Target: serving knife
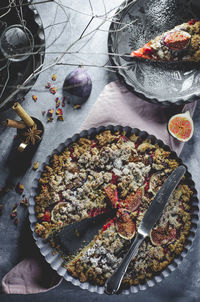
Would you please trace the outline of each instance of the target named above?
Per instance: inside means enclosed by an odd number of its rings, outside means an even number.
[[[186,170],[185,166],[181,165],[174,170],[164,183],[156,195],[146,212],[144,216],[138,229],[137,235],[135,237],[127,253],[117,268],[111,276],[105,283],[105,293],[111,295],[117,293],[119,289],[124,276],[126,272],[130,262],[137,253],[138,249],[142,242],[149,234],[151,230],[154,226],[161,216],[164,209],[168,201],[181,179],[184,174],[185,174]]]

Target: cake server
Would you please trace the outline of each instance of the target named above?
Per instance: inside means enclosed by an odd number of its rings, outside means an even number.
[[[146,212],[144,216],[138,229],[137,235],[135,237],[127,253],[117,268],[111,276],[105,283],[105,293],[110,295],[117,293],[119,289],[124,276],[126,272],[130,262],[137,253],[138,249],[142,242],[149,234],[151,230],[154,226],[161,216],[164,209],[168,201],[181,179],[184,174],[185,174],[186,170],[185,166],[181,165],[174,170],[164,183],[156,195]]]

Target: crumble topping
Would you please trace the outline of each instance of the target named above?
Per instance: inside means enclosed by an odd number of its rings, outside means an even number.
[[[52,240],[52,236],[64,226],[88,217],[93,217],[109,208],[124,206],[124,210],[135,227],[136,233],[146,211],[158,190],[162,185],[167,177],[179,164],[170,151],[166,151],[157,144],[153,144],[149,139],[142,139],[134,134],[129,135],[124,132],[104,131],[93,138],[81,138],[76,142],[71,144],[60,154],[54,154],[49,163],[45,168],[39,182],[39,192],[35,199],[35,210],[38,220],[35,230],[38,235],[49,240],[53,247],[55,244]],[[193,193],[187,183],[185,178],[183,178],[171,197],[160,219],[149,237],[144,240],[137,254],[130,264],[122,283],[122,287],[128,287],[144,282],[165,268],[183,249],[191,224],[191,197]],[[83,283],[87,281],[97,285],[103,285],[121,261],[132,242],[120,234],[116,219],[107,223],[90,244],[82,249],[69,260],[68,255],[62,255],[68,272]],[[55,250],[60,251],[58,246]]]

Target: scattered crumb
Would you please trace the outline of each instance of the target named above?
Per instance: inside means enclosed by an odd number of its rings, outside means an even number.
[[[43,117],[46,113],[46,111],[44,109],[42,112]]]
[[[25,207],[29,206],[29,205],[28,201],[26,197],[24,197],[20,202],[21,207],[22,206],[26,206]]]
[[[33,169],[36,170],[37,170],[39,166],[39,162],[37,160],[33,165]]]

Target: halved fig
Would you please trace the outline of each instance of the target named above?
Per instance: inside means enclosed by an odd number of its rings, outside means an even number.
[[[135,211],[136,210],[137,210],[140,205],[141,204],[144,193],[144,189],[143,188],[139,188],[136,192],[136,193],[134,192],[130,193],[123,202],[123,204],[124,208],[125,208],[131,212]]]
[[[132,218],[131,217],[130,212],[125,209],[122,209],[122,208],[118,210],[116,216],[116,226],[118,234],[123,238],[131,240],[134,236],[136,231],[135,224]]]
[[[118,192],[116,188],[116,185],[112,184],[109,184],[105,189],[104,187],[105,192],[109,199],[111,203],[114,208],[117,208],[118,202]]]
[[[178,30],[179,31],[174,31],[169,33],[164,37],[163,41],[166,46],[170,49],[176,51],[182,50],[186,48],[187,48],[190,43],[191,39],[191,35],[187,32],[186,31]]]
[[[58,217],[59,214],[60,216],[64,214],[63,213],[65,210],[67,203],[65,202],[60,202],[58,203],[57,203],[54,207],[51,212],[51,220],[55,223],[57,223],[60,219]]]
[[[187,141],[192,137],[194,130],[194,126],[193,121],[190,115],[190,112],[188,111],[186,112],[181,114],[177,114],[171,117],[168,124],[168,129],[171,135],[177,139],[182,142],[186,142]]]
[[[176,229],[168,226],[164,227],[157,227],[152,229],[150,233],[150,239],[153,245],[157,246],[161,245],[165,245],[170,243],[174,241],[176,237]]]

